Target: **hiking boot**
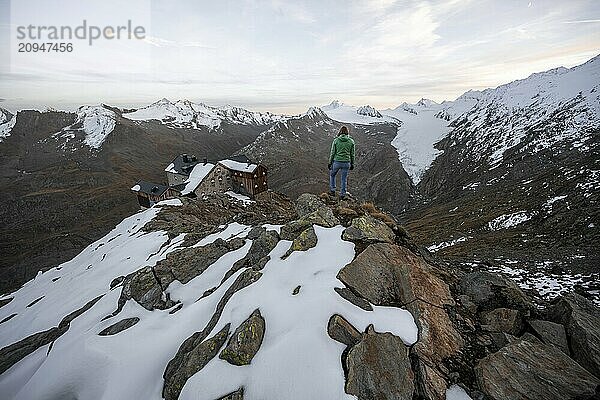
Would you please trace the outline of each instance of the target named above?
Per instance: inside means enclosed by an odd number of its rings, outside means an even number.
[[[340,195],[339,199],[342,200],[344,200],[346,197],[346,195]]]
[[[336,192],[334,191],[329,191],[329,196],[334,197],[335,197]]]

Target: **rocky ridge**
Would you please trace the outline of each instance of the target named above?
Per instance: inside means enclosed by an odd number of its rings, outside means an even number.
[[[596,399],[600,382],[600,309],[575,292],[549,303],[529,297],[512,280],[490,272],[463,273],[417,245],[395,219],[370,204],[303,193],[296,202],[269,191],[248,205],[223,195],[164,203],[135,216],[81,254],[88,266],[73,261],[59,270],[41,275],[22,289],[0,299],[2,372],[0,386],[12,399],[31,398],[41,393],[103,399],[92,388],[97,380],[79,365],[92,364],[104,377],[105,396],[177,399],[204,398],[209,400],[260,398],[266,392],[287,398],[350,398],[349,394],[361,399],[445,399],[448,391],[461,391],[474,399]],[[62,293],[59,286],[70,287],[89,270],[102,275],[106,286]],[[50,331],[26,332],[18,328],[34,315],[44,312]],[[124,388],[114,376],[135,374],[139,382],[160,380],[147,388]],[[73,312],[52,311],[53,295],[73,304]],[[107,361],[127,341],[135,339],[138,347],[119,354],[119,363]],[[64,357],[73,357],[73,367],[55,370]],[[298,365],[300,353],[309,353],[306,366]],[[147,337],[150,331],[159,336],[161,345]],[[146,354],[146,363],[134,363],[139,354]],[[150,355],[144,343],[155,343]],[[135,250],[150,243],[155,243],[141,252]],[[23,382],[16,392],[14,382]],[[302,341],[310,336],[318,342]],[[95,354],[105,354],[102,362]]]

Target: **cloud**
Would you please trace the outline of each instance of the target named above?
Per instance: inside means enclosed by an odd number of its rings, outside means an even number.
[[[600,21],[600,19],[589,19],[585,20],[580,20],[564,21],[561,23],[568,24],[578,24],[585,23],[583,24],[592,23],[599,23]]]
[[[209,49],[215,49],[215,46],[208,46],[201,42],[195,41],[176,41],[150,36],[146,36],[143,41],[157,47],[173,47],[177,48],[194,47]]]

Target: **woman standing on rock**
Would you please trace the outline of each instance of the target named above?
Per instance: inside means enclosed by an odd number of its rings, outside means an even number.
[[[330,195],[335,197],[336,189],[336,176],[339,170],[341,173],[341,180],[340,199],[344,199],[346,196],[348,170],[354,170],[355,150],[355,144],[353,139],[349,136],[349,132],[347,126],[342,126],[336,138],[333,140],[330,153],[328,168],[330,172]]]

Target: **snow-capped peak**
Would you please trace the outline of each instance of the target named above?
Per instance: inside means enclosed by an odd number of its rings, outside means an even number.
[[[345,105],[345,104],[338,100],[333,100],[332,102],[325,106],[321,107],[322,110],[330,110],[338,108]]]
[[[280,120],[285,117],[269,113],[252,112],[238,107],[229,106],[221,107],[212,107],[202,103],[196,103],[186,99],[173,102],[165,98],[156,102],[123,115],[126,118],[137,121],[142,121],[157,120],[169,126],[177,128],[183,128],[200,129],[204,127],[211,129],[215,129],[219,127],[223,121],[238,124],[248,124],[267,125]]]
[[[360,107],[359,107],[356,112],[357,114],[376,118],[381,118],[383,117],[381,113],[370,105],[365,105]]]
[[[16,122],[16,114],[14,115],[7,110],[0,108],[0,143],[5,138],[9,136]]]
[[[432,100],[424,98],[421,98],[416,104],[417,107],[431,107],[437,105],[438,105],[438,103]]]
[[[327,115],[321,108],[312,106],[314,107],[310,107],[307,111],[303,116],[312,119],[323,118],[327,118]]]

